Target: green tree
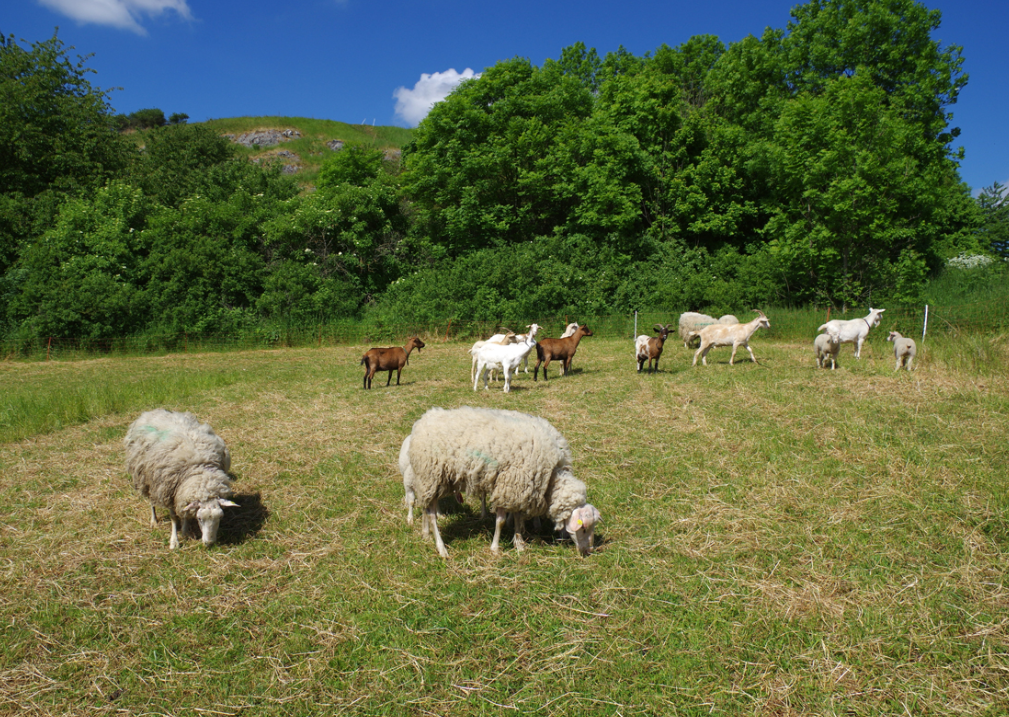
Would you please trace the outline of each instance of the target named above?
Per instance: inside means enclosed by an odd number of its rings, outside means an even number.
[[[996,181],[989,187],[983,188],[977,198],[977,206],[980,212],[979,242],[983,248],[998,254],[1004,258],[1009,258],[1009,192],[1005,186]]]
[[[818,95],[807,95],[787,103],[778,122],[775,155],[780,206],[767,228],[773,253],[791,269],[796,298],[848,305],[868,303],[872,294],[900,301],[912,301],[923,284],[927,268],[939,265],[932,246],[942,228],[933,222],[933,211],[947,185],[942,174],[946,165],[929,162],[932,146],[915,125],[889,104],[884,92],[873,84],[867,73],[857,73],[851,77],[837,77]]]
[[[91,198],[73,198],[61,205],[54,226],[37,239],[25,244],[15,273],[18,290],[9,306],[10,319],[28,334],[38,336],[105,338],[126,336],[143,328],[147,320],[147,304],[140,267],[146,252],[142,229],[150,206],[140,191],[121,183],[113,183],[96,191]]]
[[[144,148],[133,172],[134,181],[146,194],[165,206],[178,206],[181,201],[193,195],[203,183],[203,177],[211,168],[232,161],[236,161],[234,145],[211,129],[198,125],[179,124],[148,130],[144,137]],[[242,158],[237,161],[243,164],[249,164],[246,159]],[[227,187],[228,195],[237,187]]]
[[[342,184],[349,184],[355,186],[364,186],[382,177],[385,164],[385,154],[382,150],[359,145],[349,145],[326,158],[320,169],[318,183],[320,189],[332,188]]]
[[[20,244],[50,228],[60,204],[67,196],[89,192],[122,173],[135,151],[116,132],[106,92],[92,86],[86,77],[94,71],[85,66],[86,57],[71,60],[64,45],[55,35],[26,49],[16,43],[13,36],[0,36],[0,273],[5,272],[15,258]]]
[[[444,101],[437,104],[414,133],[413,147],[406,157],[405,188],[414,202],[419,233],[431,239],[433,250],[453,255],[480,247],[510,245],[547,235],[567,222],[572,203],[553,190],[557,178],[553,152],[563,131],[591,115],[592,94],[580,75],[569,73],[560,63],[550,62],[536,69],[528,60],[518,58],[497,63],[477,79],[464,82]]]

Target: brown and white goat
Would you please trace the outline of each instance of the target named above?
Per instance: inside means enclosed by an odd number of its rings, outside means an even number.
[[[393,371],[397,371],[397,385],[400,385],[400,377],[403,367],[407,365],[410,352],[415,348],[419,351],[426,345],[417,337],[412,337],[404,347],[372,348],[363,355],[360,364],[366,366],[366,372],[364,378],[364,388],[369,390],[372,386],[372,379],[377,371],[388,371],[389,375],[386,386],[390,385]]]
[[[537,380],[539,368],[543,365],[544,380],[547,380],[547,368],[552,360],[561,361],[565,373],[570,371],[571,362],[582,337],[594,335],[586,325],[580,325],[572,335],[562,339],[545,338],[536,343],[537,363],[534,369],[534,381]]]
[[[702,357],[702,363],[706,366],[706,355],[711,348],[731,345],[733,348],[729,364],[733,365],[734,357],[739,346],[744,346],[750,354],[752,361],[757,362],[747,342],[758,328],[770,328],[769,319],[759,310],[754,310],[759,316],[755,319],[745,324],[726,325],[722,324],[712,324],[701,329],[699,333],[701,344],[694,356],[692,365],[696,365],[698,357]]]
[[[654,371],[658,371],[658,362],[663,350],[664,343],[673,327],[673,324],[656,324],[654,330],[660,334],[656,337],[650,337],[646,335],[639,335],[636,340],[636,349],[637,371],[641,372],[647,359],[649,366],[649,372],[653,373],[653,360],[654,362]]]

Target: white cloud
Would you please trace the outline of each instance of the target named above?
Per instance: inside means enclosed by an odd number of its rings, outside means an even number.
[[[444,72],[422,73],[420,80],[410,89],[401,86],[393,92],[393,97],[397,99],[395,113],[412,126],[416,126],[428,113],[433,105],[441,101],[464,80],[481,76],[468,67],[460,74],[453,68]]]
[[[185,19],[193,19],[186,0],[37,0],[40,4],[81,23],[91,23],[110,26],[144,35],[146,31],[139,21],[145,16],[156,16],[172,10]]]

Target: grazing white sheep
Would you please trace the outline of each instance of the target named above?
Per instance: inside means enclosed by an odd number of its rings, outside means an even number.
[[[131,424],[124,440],[126,452],[126,466],[136,490],[151,503],[151,527],[157,524],[156,506],[167,508],[172,522],[170,548],[175,549],[179,544],[179,520],[183,521],[180,532],[185,536],[189,531],[189,519],[196,518],[200,526],[203,543],[209,546],[215,542],[224,507],[238,507],[229,499],[233,493],[227,472],[230,468],[230,454],[224,442],[209,425],[200,423],[192,414],[156,409],[142,414]]]
[[[511,375],[528,355],[536,344],[535,335],[540,328],[535,322],[528,327],[529,331],[522,343],[504,345],[489,343],[478,349],[476,356],[477,360],[477,372],[474,382],[474,391],[478,390],[479,376],[484,375],[485,390],[489,388],[487,376],[491,369],[498,369],[503,371],[505,378],[504,393],[510,392],[510,385]]]
[[[838,355],[840,347],[840,342],[837,333],[832,331],[817,336],[814,341],[814,350],[816,355],[818,367],[823,368],[828,357],[831,363],[831,370],[836,369],[836,359]]]
[[[913,339],[904,337],[899,333],[895,331],[891,331],[888,337],[888,341],[894,342],[894,351],[896,360],[895,371],[899,370],[903,365],[907,371],[911,371],[913,362],[916,355],[916,345]]]
[[[744,346],[750,354],[752,361],[757,362],[748,342],[753,333],[760,328],[770,328],[769,319],[759,310],[754,310],[759,316],[746,324],[729,325],[725,324],[715,324],[702,328],[699,334],[701,341],[700,346],[694,356],[692,365],[696,366],[697,358],[701,356],[703,365],[706,365],[706,355],[711,348],[731,345],[733,349],[730,358],[730,365],[733,365],[735,355],[739,346]]]
[[[715,318],[708,315],[692,312],[683,312],[679,318],[679,334],[684,343],[684,348],[689,348],[689,344],[694,338],[698,338],[700,330],[706,326],[719,323]]]
[[[881,315],[886,309],[874,309],[870,307],[870,313],[866,317],[849,320],[832,320],[820,326],[818,332],[833,331],[837,333],[841,343],[856,343],[854,358],[859,359],[862,345],[870,329],[878,325],[881,320]]]
[[[438,498],[460,492],[487,497],[496,509],[495,533],[491,546],[492,551],[499,551],[501,528],[509,513],[515,520],[514,545],[519,552],[524,549],[523,529],[525,517],[547,516],[554,521],[555,530],[566,530],[574,540],[581,555],[589,555],[593,546],[594,526],[601,520],[598,511],[587,502],[586,486],[572,474],[570,447],[561,434],[545,419],[514,411],[484,408],[463,407],[450,410],[431,408],[414,424],[407,451],[416,499],[426,508],[427,520],[422,534],[427,537],[427,526],[433,530],[437,550],[442,557],[449,557],[437,525]]]
[[[734,325],[740,323],[738,319],[734,315],[728,314],[722,316],[718,319],[718,323],[723,324],[730,325]]]

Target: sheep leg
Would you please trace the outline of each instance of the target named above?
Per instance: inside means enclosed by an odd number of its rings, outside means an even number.
[[[504,377],[504,385],[503,389],[505,393],[510,392],[510,372],[507,364],[503,367]]]
[[[693,360],[692,366],[696,366],[697,360],[699,356],[703,353],[704,351],[705,355],[702,359],[702,363],[706,366],[706,353],[705,348],[703,345],[695,352]]]
[[[525,548],[526,545],[523,537],[524,527],[524,515],[520,512],[516,512],[514,515],[514,528],[513,543],[517,552],[522,552]]]
[[[492,552],[499,552],[500,537],[501,529],[505,522],[507,517],[507,511],[502,508],[497,508],[496,511],[495,532],[492,540],[491,549]]]
[[[899,370],[901,366],[901,359],[897,357],[895,367],[894,372],[895,370],[895,372]]]
[[[170,549],[177,549],[179,546],[179,519],[173,508],[169,508],[172,530],[170,542]]]
[[[448,553],[441,538],[437,523],[438,507],[438,498],[436,497],[431,500],[425,511],[427,523],[434,535],[437,550],[440,556],[444,558],[448,558]]]
[[[481,496],[481,518],[485,520],[488,516],[487,502],[486,494]]]
[[[151,507],[151,519],[150,524],[152,528],[156,527],[158,521],[154,504],[152,502]]]
[[[908,357],[906,365],[906,369],[910,372],[912,369],[912,364],[914,359],[912,355],[911,357]]]

